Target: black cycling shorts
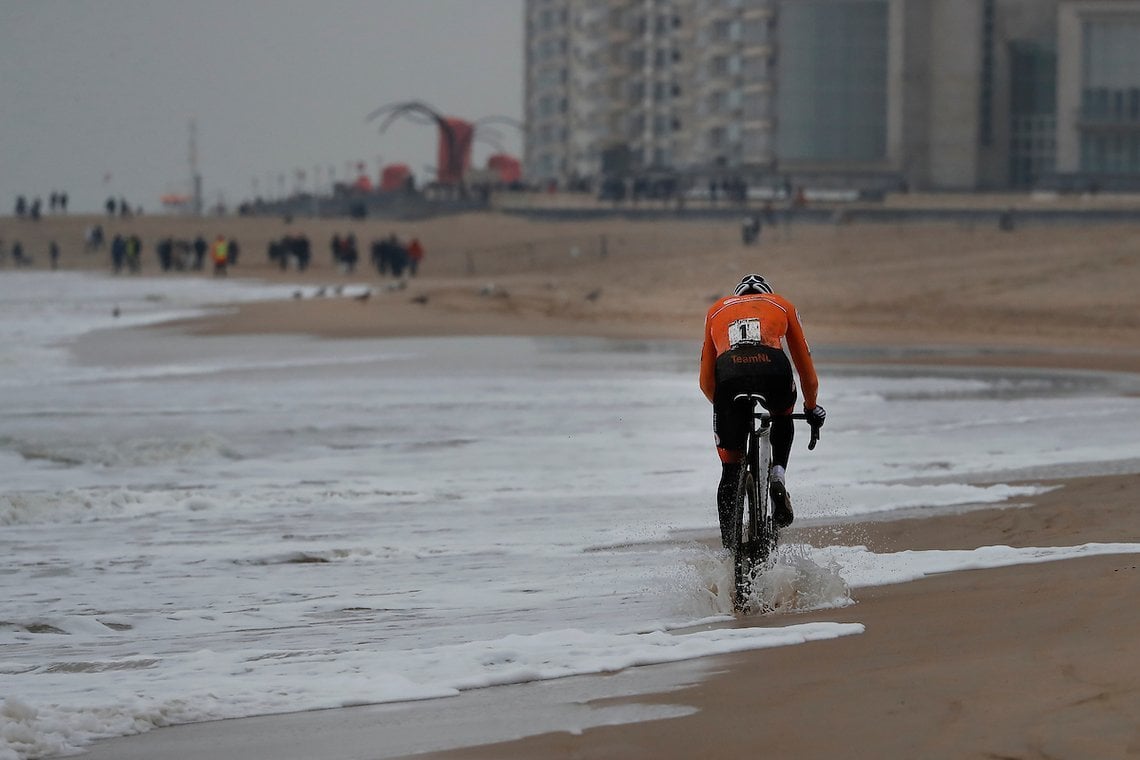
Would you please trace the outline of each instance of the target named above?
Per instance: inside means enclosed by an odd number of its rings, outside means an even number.
[[[743,393],[762,394],[766,400],[764,407],[774,415],[789,413],[795,404],[798,396],[790,361],[783,350],[760,345],[738,345],[718,357],[716,363],[716,390],[713,405],[713,427],[717,447],[731,451],[738,451],[744,448],[749,429],[751,406],[746,402],[733,402],[734,396]]]

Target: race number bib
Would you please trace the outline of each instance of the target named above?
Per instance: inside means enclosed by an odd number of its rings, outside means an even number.
[[[759,318],[747,318],[737,320],[731,323],[729,327],[729,343],[732,348],[741,344],[757,344],[761,343],[761,324]]]

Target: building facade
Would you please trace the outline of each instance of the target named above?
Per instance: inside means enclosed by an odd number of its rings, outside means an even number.
[[[1132,0],[1061,0],[1058,19],[1057,108],[1058,117],[1056,163],[1059,184],[1075,188],[1140,189],[1140,3]]]
[[[775,0],[528,0],[526,8],[526,165],[530,178],[570,184],[611,171],[682,171],[704,167],[770,167],[774,160],[774,44]]]
[[[609,175],[666,172],[693,177],[733,174],[757,183],[791,175],[820,181],[944,190],[1024,188],[1085,182],[1107,187],[1140,182],[1140,0],[527,0],[526,161],[529,178],[572,184]]]

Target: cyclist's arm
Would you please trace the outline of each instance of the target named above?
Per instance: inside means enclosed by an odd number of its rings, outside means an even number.
[[[715,345],[712,338],[706,318],[704,343],[702,349],[700,368],[700,388],[710,402],[714,401],[716,383],[715,370],[717,354]]]
[[[793,308],[789,311],[788,326],[786,337],[789,350],[800,380],[805,409],[814,408],[817,404],[818,382],[809,346],[804,335],[797,311]]]

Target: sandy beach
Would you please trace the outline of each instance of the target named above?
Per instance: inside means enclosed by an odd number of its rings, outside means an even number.
[[[809,337],[826,361],[1057,368],[1140,373],[1140,226],[1022,227],[1013,232],[959,225],[827,225],[764,229],[759,246],[743,247],[736,228],[719,221],[540,223],[498,213],[411,222],[324,220],[137,218],[106,223],[108,233],[133,230],[144,239],[144,274],[157,273],[152,243],[163,235],[227,234],[242,241],[242,258],[230,275],[295,283],[294,299],[254,304],[180,325],[191,334],[300,333],[339,338],[432,335],[586,335],[631,339],[691,339],[694,349],[694,385],[704,310],[745,272],[760,271],[798,306]],[[1135,635],[1140,577],[1136,555],[1120,555],[947,574],[905,584],[860,590],[845,609],[746,617],[735,625],[780,626],[816,620],[863,623],[864,635],[711,659],[711,676],[684,688],[635,699],[697,708],[685,717],[551,733],[417,757],[480,758],[689,758],[726,756],[808,758],[1097,758],[1140,757],[1140,666]],[[862,544],[876,550],[967,549],[998,544],[1019,547],[1140,541],[1139,476],[1134,462],[1120,464],[1118,474],[1049,482],[1055,488],[1021,505],[933,517],[792,528],[791,541]],[[59,239],[62,269],[107,269],[106,252],[82,252],[82,230],[96,219],[75,217],[32,223],[0,219],[0,239],[21,239],[42,268],[47,239]],[[399,285],[367,267],[367,241],[390,232],[419,237],[428,252],[419,276]],[[303,228],[314,242],[314,266],[309,272],[279,271],[265,259],[268,241]],[[161,732],[98,744],[92,757],[174,757]],[[351,275],[335,269],[327,252],[328,238],[352,231],[363,246],[362,265]],[[249,724],[248,747],[268,724]],[[384,742],[384,725],[375,726],[377,746]]]

